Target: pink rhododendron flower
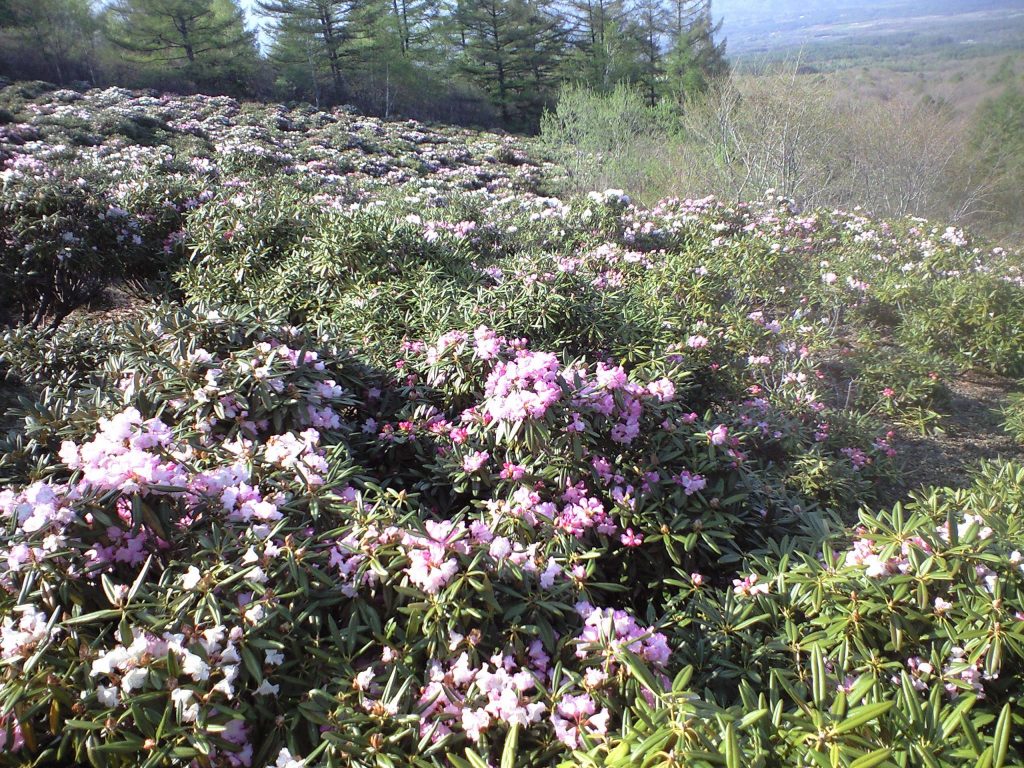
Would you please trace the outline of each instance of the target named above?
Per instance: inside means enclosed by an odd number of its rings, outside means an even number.
[[[770,586],[766,583],[758,583],[760,577],[756,574],[752,574],[741,579],[733,579],[734,594],[745,597],[751,597],[760,594],[768,594]]]
[[[719,424],[712,430],[706,433],[711,443],[716,446],[720,446],[725,445],[729,438],[728,428],[724,425]]]
[[[463,469],[468,473],[472,473],[477,471],[484,466],[490,457],[488,453],[484,451],[478,451],[468,454],[463,460]]]
[[[604,708],[598,710],[592,698],[588,694],[574,695],[566,694],[558,703],[552,715],[551,720],[554,726],[556,738],[571,749],[578,749],[582,743],[581,736],[604,736],[608,731],[609,711]]]
[[[622,544],[628,547],[639,547],[643,542],[643,536],[634,532],[632,528],[627,528],[620,538]]]

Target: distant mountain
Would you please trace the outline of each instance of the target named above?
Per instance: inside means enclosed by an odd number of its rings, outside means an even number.
[[[1024,19],[1024,0],[716,0],[713,4],[715,16],[723,21],[723,34],[728,38],[730,53],[738,54],[789,47],[811,41],[927,29],[954,28],[962,22],[987,23],[1007,18]]]

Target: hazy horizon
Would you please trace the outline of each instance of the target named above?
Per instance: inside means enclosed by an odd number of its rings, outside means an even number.
[[[985,21],[992,21],[1024,15],[1024,3],[1019,0],[862,0],[819,0],[809,3],[804,0],[716,0],[713,4],[714,17],[722,22],[722,34],[729,42],[729,50],[736,52],[792,46],[824,39],[902,31],[925,24],[934,28],[952,24],[966,16]]]

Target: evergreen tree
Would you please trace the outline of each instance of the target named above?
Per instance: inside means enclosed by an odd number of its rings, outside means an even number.
[[[564,48],[565,31],[552,3],[544,0],[466,0],[457,4],[455,25],[461,50],[460,65],[463,72],[483,87],[500,113],[503,123],[512,127],[534,129],[545,106],[552,101],[557,87],[556,70]]]
[[[520,96],[521,107],[525,112],[531,128],[539,127],[539,119],[545,108],[554,104],[561,79],[561,66],[564,60],[568,34],[556,0],[525,0],[529,10],[527,17],[531,26],[526,37],[526,44],[530,47],[525,51],[530,65],[530,72],[525,93]]]
[[[50,77],[62,84],[72,79],[84,77],[92,78],[94,45],[99,23],[86,0],[8,0],[0,10],[0,24],[9,28],[14,41],[24,47],[23,58],[32,52],[41,56],[51,72]]]
[[[383,14],[376,14],[385,18],[397,37],[400,51],[404,56],[411,57],[420,52],[428,39],[432,21],[437,17],[437,4],[426,0],[378,0],[383,6]]]
[[[665,70],[664,51],[664,42],[671,29],[671,19],[668,10],[660,0],[634,0],[631,10],[632,19],[630,32],[636,41],[638,49],[638,74],[637,81],[651,106],[657,103],[663,91]]]
[[[705,92],[712,81],[728,73],[728,66],[725,56],[725,42],[715,43],[715,36],[720,32],[721,22],[715,24],[712,19],[711,0],[673,0],[672,32],[673,42],[666,59],[666,78],[668,92],[680,102],[693,94]]]
[[[276,29],[267,57],[275,73],[275,89],[283,98],[308,101],[320,108],[326,100],[326,93],[332,90],[329,73],[315,34],[302,32],[291,26]]]
[[[1024,233],[1024,197],[1020,194],[1024,186],[1024,89],[1012,81],[1015,77],[1011,71],[1010,82],[1002,93],[983,102],[975,116],[973,130],[973,148],[980,158],[985,177],[992,180],[989,204],[998,221],[1008,222],[1006,228],[1007,234],[1018,236]]]
[[[244,14],[234,0],[118,0],[109,10],[108,34],[112,42],[138,63],[160,68],[164,73],[169,68],[180,71],[186,78],[203,85],[225,85],[224,80],[241,67],[242,63],[249,64],[256,58],[255,36],[245,28]]]
[[[390,116],[396,105],[417,82],[425,80],[427,73],[418,67],[425,53],[425,36],[429,29],[429,5],[421,0],[364,0],[353,8],[350,17],[351,41],[346,47],[351,55],[355,86],[352,90],[357,102],[364,108],[386,117]]]
[[[297,54],[304,54],[313,74],[312,79],[317,82],[324,67],[328,73],[331,100],[335,103],[344,101],[348,95],[343,61],[346,45],[351,41],[350,16],[353,4],[352,0],[258,0],[257,6],[261,13],[274,19],[275,38],[271,58],[295,63]]]
[[[567,63],[566,79],[584,84],[600,92],[610,92],[618,82],[632,79],[635,75],[636,49],[634,42],[624,32],[627,10],[624,0],[571,0],[566,5],[565,14],[570,27],[570,38],[575,51]]]

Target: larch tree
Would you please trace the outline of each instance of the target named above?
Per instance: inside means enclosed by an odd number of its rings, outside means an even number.
[[[325,67],[329,75],[329,85],[331,100],[336,103],[345,100],[348,94],[344,62],[346,47],[353,37],[350,26],[353,4],[352,0],[259,0],[256,4],[260,12],[273,20],[275,40],[271,50],[271,58],[280,57],[292,60],[296,50],[304,50],[315,79],[319,77],[318,71]]]
[[[202,84],[219,83],[233,67],[255,59],[255,34],[246,29],[243,11],[234,0],[119,0],[108,9],[108,35],[113,43],[129,57],[140,64],[180,70],[186,77]]]
[[[463,72],[486,90],[506,125],[527,129],[535,127],[545,104],[553,99],[558,81],[555,72],[564,48],[565,33],[561,18],[555,11],[553,3],[541,0],[466,0],[457,4],[455,24],[459,36],[460,64]]]

